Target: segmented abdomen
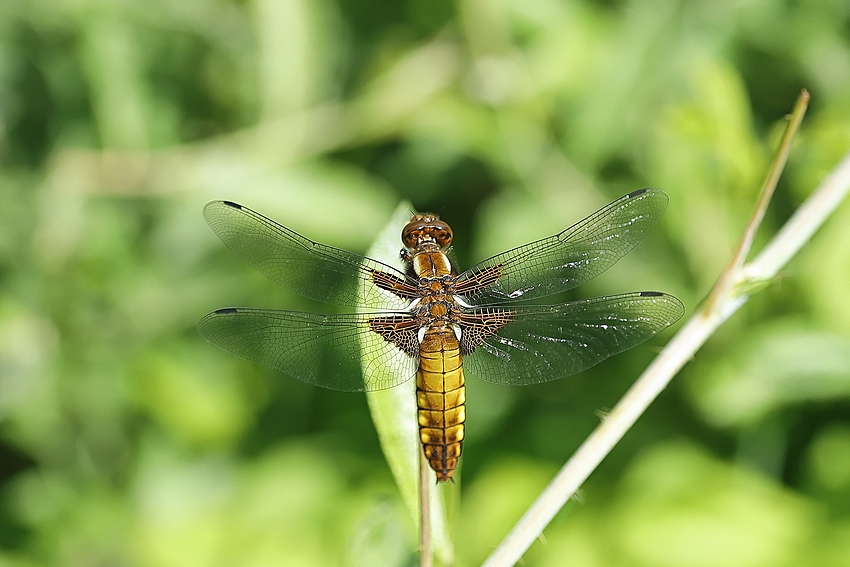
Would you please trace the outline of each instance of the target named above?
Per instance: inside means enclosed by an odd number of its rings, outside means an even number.
[[[461,453],[464,434],[465,410],[465,388],[459,343],[451,327],[441,324],[427,328],[419,350],[419,367],[417,371],[417,395],[420,438],[425,455],[440,481],[448,481],[451,477]]]

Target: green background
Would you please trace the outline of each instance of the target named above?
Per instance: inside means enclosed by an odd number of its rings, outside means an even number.
[[[3,0],[0,4],[0,566],[111,566],[412,565],[416,535],[383,457],[363,395],[322,391],[236,358],[199,339],[193,325],[206,312],[226,305],[328,310],[276,288],[230,253],[202,221],[201,207],[219,197],[248,205],[315,240],[363,253],[403,198],[452,224],[460,266],[564,228],[624,193],[646,186],[660,187],[672,197],[666,216],[642,246],[570,298],[652,288],[683,300],[690,315],[714,283],[741,233],[795,97],[803,86],[812,91],[812,106],[756,245],[758,250],[850,148],[850,4],[842,0],[777,1],[339,0],[126,0]],[[532,566],[760,567],[850,565],[850,204],[845,203],[784,272],[716,334],[653,405],[524,559]],[[579,376],[543,385],[512,389],[471,380],[460,501],[454,529],[458,565],[479,565],[547,482],[673,333],[668,332]]]

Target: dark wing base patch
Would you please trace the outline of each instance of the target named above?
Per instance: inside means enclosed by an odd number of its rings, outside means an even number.
[[[368,320],[368,324],[370,329],[379,335],[386,341],[394,345],[407,355],[414,358],[419,356],[419,343],[417,338],[417,334],[419,327],[417,320],[408,316],[394,315],[383,317],[373,317]]]
[[[464,356],[470,354],[487,339],[497,334],[499,330],[512,320],[514,313],[508,309],[488,308],[465,313],[459,317],[459,322],[463,331],[461,341],[461,351]]]
[[[457,282],[454,292],[459,295],[467,297],[474,297],[487,288],[496,284],[503,273],[503,268],[502,264],[496,264],[494,265],[486,266],[476,269],[465,275],[466,277]]]
[[[386,272],[372,269],[371,271],[373,284],[379,288],[390,292],[400,298],[407,300],[411,300],[419,296],[417,287],[410,284],[408,280]]]

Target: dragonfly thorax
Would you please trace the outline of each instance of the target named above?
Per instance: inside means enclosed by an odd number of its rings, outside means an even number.
[[[452,279],[445,280],[441,278],[433,282],[441,284],[441,289],[428,289],[417,303],[412,313],[417,318],[421,325],[426,326],[439,322],[448,324],[456,322],[461,312],[462,308],[454,296],[449,290],[454,283]]]
[[[411,267],[418,278],[427,280],[428,279],[449,275],[452,273],[452,266],[447,256],[442,251],[423,251],[415,253],[411,259]]]

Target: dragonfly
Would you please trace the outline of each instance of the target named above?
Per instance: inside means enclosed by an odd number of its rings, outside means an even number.
[[[599,275],[639,244],[660,219],[669,201],[666,193],[652,188],[631,192],[557,234],[499,253],[459,273],[451,260],[452,229],[435,214],[414,214],[401,233],[400,269],[356,253],[317,243],[246,207],[229,201],[211,201],[202,210],[207,223],[228,248],[272,281],[309,299],[353,308],[353,312],[332,314],[238,307],[219,309],[203,317],[198,324],[199,335],[229,352],[312,385],[341,391],[368,392],[392,388],[415,377],[419,434],[423,453],[440,482],[450,481],[462,452],[466,418],[466,374],[497,384],[514,385],[540,384],[575,374],[643,342],[679,320],[685,309],[673,295],[655,291],[641,291],[552,304],[534,302],[573,288]]]

